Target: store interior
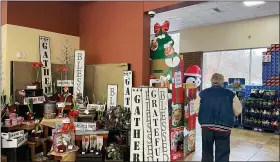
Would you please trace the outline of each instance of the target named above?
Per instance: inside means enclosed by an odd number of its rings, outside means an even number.
[[[141,1],[137,2],[35,2],[1,1],[1,146],[1,161],[15,162],[20,161],[162,161],[200,161],[202,156],[202,144],[201,129],[192,104],[199,92],[211,86],[211,76],[215,73],[222,73],[225,77],[224,87],[236,93],[243,107],[241,114],[235,118],[234,127],[231,132],[231,146],[230,161],[279,161],[279,134],[280,90],[279,86],[280,66],[279,21],[279,2],[188,2]]]

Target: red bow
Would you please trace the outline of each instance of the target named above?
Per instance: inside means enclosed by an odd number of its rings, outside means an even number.
[[[169,21],[165,21],[163,25],[161,27],[159,23],[156,23],[154,26],[154,32],[157,36],[161,30],[163,32],[161,33],[166,33],[169,29]]]

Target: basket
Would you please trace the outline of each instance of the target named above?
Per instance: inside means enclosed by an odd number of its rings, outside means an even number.
[[[56,117],[56,113],[44,113],[44,118],[47,119],[54,119]]]

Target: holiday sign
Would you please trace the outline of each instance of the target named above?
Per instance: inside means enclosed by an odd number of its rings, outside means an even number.
[[[130,149],[131,153],[131,161],[171,161],[170,153],[169,130],[168,107],[168,88],[150,88],[144,87],[142,88],[132,88],[131,123],[131,145]],[[144,158],[143,156],[144,151]]]
[[[76,50],[75,53],[75,58],[74,75],[74,86],[73,93],[75,97],[78,93],[79,94],[83,97],[84,89],[84,79],[85,63],[85,51],[83,50]]]
[[[42,64],[43,62],[43,67],[41,68],[42,80],[42,87],[44,94],[49,93],[47,92],[51,93],[52,91],[52,89],[49,89],[49,84],[53,83],[52,82],[51,69],[51,62],[50,55],[51,57],[50,48],[50,38],[42,36],[39,36],[39,43],[40,57]]]
[[[141,88],[132,88],[132,96],[131,115],[131,134],[130,153],[130,161],[137,162],[143,161],[144,160],[143,155],[144,148],[143,147],[143,131],[144,133],[143,126],[143,118],[142,101],[142,97]]]
[[[171,160],[170,155],[170,148],[169,131],[170,133],[169,127],[169,123],[168,106],[168,89],[166,88],[159,88],[159,94],[158,92],[159,98],[159,103],[160,119],[161,127],[162,143],[163,157],[163,161],[169,161]]]
[[[132,80],[132,71],[124,71],[123,76],[124,86],[123,84],[124,92],[123,90],[124,102],[124,108],[129,109],[130,109],[131,105],[131,96]]]
[[[144,146],[146,146],[144,150],[144,161],[151,162],[153,161],[153,148],[152,137],[151,120],[150,107],[149,92],[149,88],[142,88],[142,98],[143,114],[144,112],[143,119],[143,126],[145,131],[144,132]]]
[[[116,107],[117,105],[117,96],[118,90],[117,85],[108,85],[107,90],[107,108],[109,111],[111,107]]]

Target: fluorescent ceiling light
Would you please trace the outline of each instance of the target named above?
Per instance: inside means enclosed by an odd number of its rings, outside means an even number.
[[[244,3],[243,1],[244,5],[248,7],[257,6],[265,4],[265,1],[244,1]]]

